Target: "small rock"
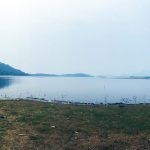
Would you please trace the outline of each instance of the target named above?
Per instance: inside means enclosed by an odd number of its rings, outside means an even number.
[[[25,134],[17,134],[20,136],[25,136]]]
[[[76,135],[77,134],[80,132],[74,131]]]
[[[51,128],[57,128],[55,126],[51,126]]]
[[[0,120],[4,120],[6,117],[2,115],[0,115]]]
[[[147,140],[150,145],[150,139]]]

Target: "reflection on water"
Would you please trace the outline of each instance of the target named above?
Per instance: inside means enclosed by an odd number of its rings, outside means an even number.
[[[149,103],[150,101],[150,80],[143,80],[133,79],[135,80],[129,79],[130,80],[124,79],[111,79],[89,78],[69,78],[45,77],[39,78],[41,77],[0,77],[0,98],[31,98],[38,99],[36,98],[44,99],[49,101],[53,100],[68,101],[78,102],[103,103],[114,103],[118,102],[131,103],[140,103],[138,102]]]
[[[0,77],[0,89],[2,89],[7,87],[13,84],[13,79],[12,78]]]

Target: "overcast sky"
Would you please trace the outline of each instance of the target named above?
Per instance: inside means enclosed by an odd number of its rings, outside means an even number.
[[[150,70],[150,0],[0,0],[0,61],[6,63],[30,73],[40,72],[47,73],[68,73],[83,72],[98,75],[114,75],[119,74],[119,75],[146,70]]]

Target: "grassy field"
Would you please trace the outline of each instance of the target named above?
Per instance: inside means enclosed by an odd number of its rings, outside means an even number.
[[[28,101],[0,101],[0,150],[122,150],[126,149],[131,150],[139,150],[150,149],[150,105],[129,105],[124,107],[112,106],[90,106],[68,105],[47,103]]]

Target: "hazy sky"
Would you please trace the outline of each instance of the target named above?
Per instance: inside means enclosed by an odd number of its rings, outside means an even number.
[[[83,72],[97,75],[114,74],[124,74],[146,70],[150,70],[150,0],[0,0],[0,61],[6,63],[30,73],[38,72],[51,73],[68,73]]]

